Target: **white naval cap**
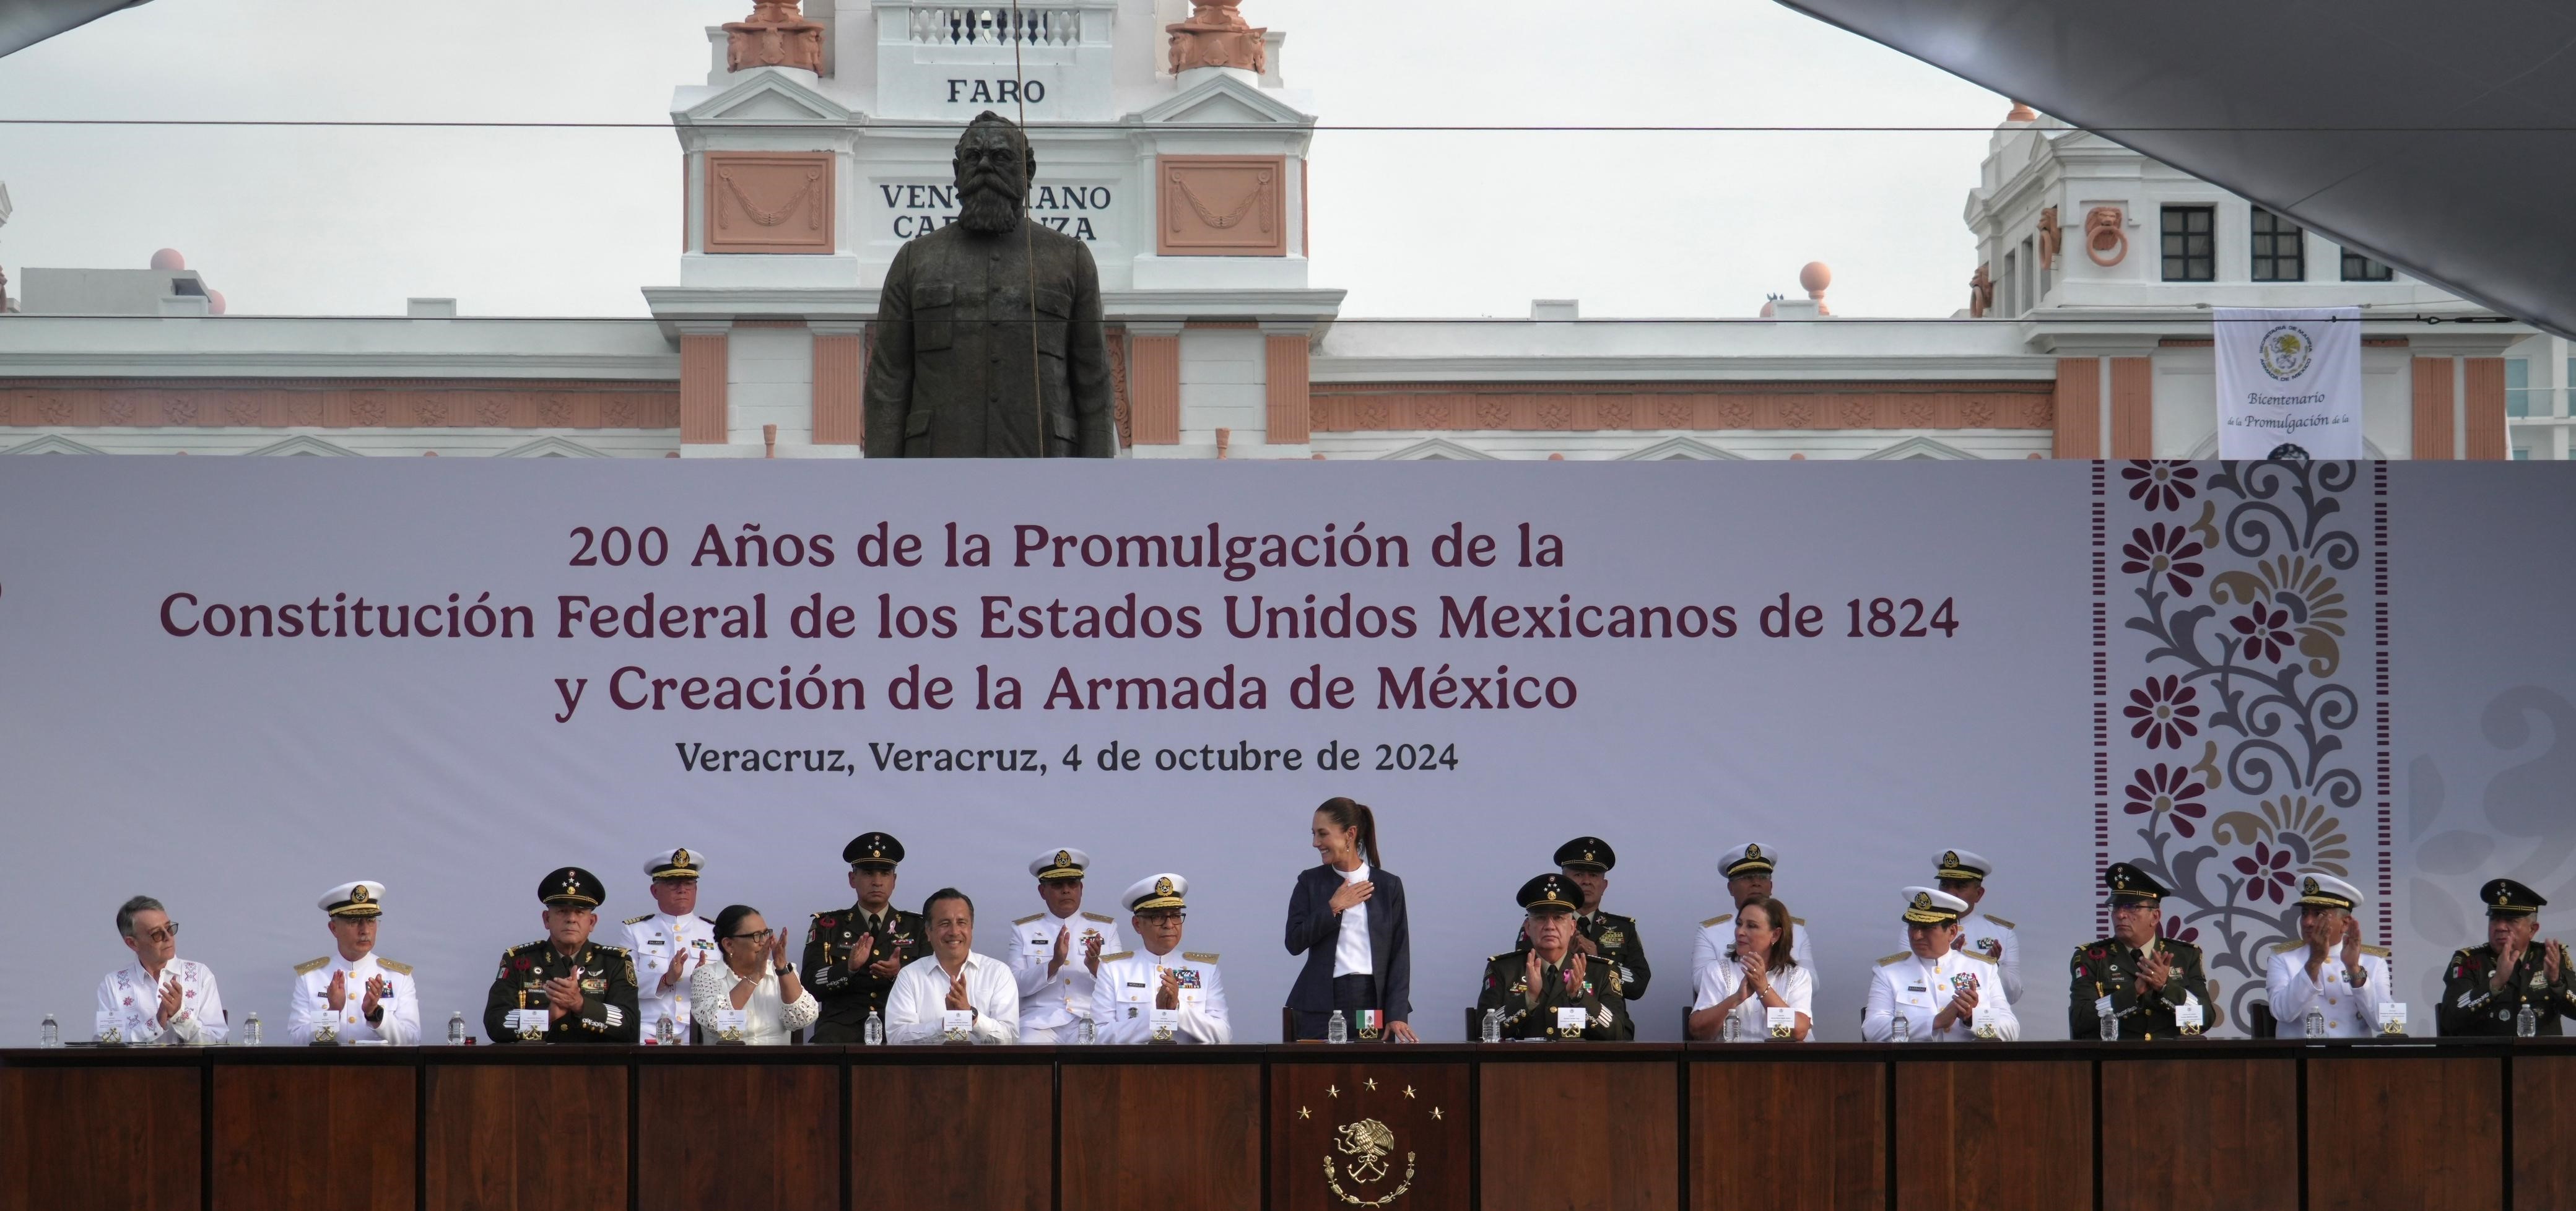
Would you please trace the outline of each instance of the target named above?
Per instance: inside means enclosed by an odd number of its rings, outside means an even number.
[[[316,904],[332,917],[371,918],[380,915],[384,885],[376,881],[360,880],[340,885],[323,894]]]
[[[1991,873],[1993,867],[1990,861],[1973,852],[1961,849],[1948,849],[1936,857],[1936,877],[1945,880],[1981,880]]]
[[[702,876],[705,858],[702,851],[682,847],[662,851],[647,860],[644,866],[645,873],[652,879],[680,878],[695,879]]]
[[[1969,910],[1969,905],[1960,897],[1932,888],[1916,886],[1903,889],[1906,899],[1906,908],[1903,914],[1904,921],[1917,924],[1944,924],[1953,923]]]
[[[2348,911],[2358,906],[2366,897],[2356,886],[2334,876],[2318,872],[2304,872],[2298,877],[2302,896],[2295,902],[2301,905],[2341,908]]]
[[[1043,852],[1029,863],[1029,872],[1040,881],[1082,879],[1091,859],[1083,850],[1071,848],[1060,848]]]
[[[1151,910],[1184,908],[1188,884],[1185,877],[1174,873],[1162,873],[1141,880],[1129,887],[1122,896],[1121,902],[1132,914]]]
[[[1749,842],[1725,852],[1720,861],[1721,871],[1729,878],[1747,874],[1763,874],[1772,872],[1776,866],[1777,854],[1771,846],[1756,842]]]

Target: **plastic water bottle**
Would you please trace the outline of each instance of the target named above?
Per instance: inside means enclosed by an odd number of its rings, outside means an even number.
[[[1087,1015],[1078,1019],[1077,1038],[1078,1045],[1093,1045],[1097,1040],[1096,1026],[1093,1019]]]
[[[58,1048],[62,1047],[58,1022],[54,1015],[48,1014],[43,1017],[40,1038],[40,1047],[48,1049]]]
[[[2327,1035],[2327,1024],[2325,1016],[2320,1008],[2311,1006],[2303,1017],[2303,1032],[2305,1037],[2311,1039],[2324,1039]]]
[[[1342,1011],[1337,1010],[1332,1012],[1328,1021],[1327,1040],[1329,1044],[1344,1044],[1350,1041],[1347,1022]]]
[[[677,1040],[676,1028],[670,1016],[666,1013],[660,1015],[656,1024],[654,1038],[656,1045],[674,1045]]]
[[[254,1012],[248,1015],[241,1037],[243,1046],[262,1046],[262,1028],[258,1013]]]
[[[1891,1042],[1901,1044],[1907,1043],[1911,1041],[1909,1016],[1899,1010],[1891,1019]]]
[[[1502,1015],[1499,1008],[1489,1008],[1482,1017],[1479,1037],[1481,1042],[1491,1044],[1500,1042]]]
[[[2108,1042],[2118,1041],[2120,1028],[2117,1014],[2099,1014],[2099,1041]]]
[[[883,1046],[886,1040],[885,1028],[880,1014],[875,1009],[871,1009],[865,1021],[863,1029],[863,1044],[867,1046]]]
[[[2516,1036],[2520,1038],[2534,1038],[2537,1033],[2537,1016],[2532,1007],[2527,1002],[2518,1010],[2515,1020]]]
[[[1734,1043],[1741,1041],[1742,1027],[1739,1017],[1730,1011],[1722,1020],[1721,1031],[1721,1042]]]
[[[446,1035],[448,1046],[465,1046],[467,1031],[462,1011],[453,1011],[447,1025]]]

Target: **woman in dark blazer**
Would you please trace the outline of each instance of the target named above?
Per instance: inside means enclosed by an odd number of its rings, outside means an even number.
[[[1384,1037],[1393,1042],[1419,1042],[1409,1025],[1410,945],[1402,881],[1380,866],[1377,833],[1371,808],[1339,796],[1324,803],[1313,814],[1312,843],[1325,862],[1299,874],[1287,913],[1286,946],[1290,955],[1305,954],[1308,960],[1290,990],[1287,1007],[1295,1012],[1298,1039],[1326,1038],[1329,1015],[1342,1010],[1382,1010]]]

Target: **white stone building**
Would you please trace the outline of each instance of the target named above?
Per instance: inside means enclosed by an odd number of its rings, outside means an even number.
[[[948,158],[960,126],[986,108],[1027,120],[1040,162],[1033,217],[1090,243],[1102,272],[1124,457],[1345,458],[1856,458],[2195,457],[2215,450],[2209,306],[2364,306],[2367,440],[2381,457],[2568,457],[2568,345],[2353,256],[2219,189],[2018,107],[1995,131],[1964,217],[1983,264],[1956,315],[1856,321],[1831,314],[1828,270],[1811,264],[1798,297],[1737,317],[1585,321],[1574,301],[1535,301],[1528,321],[1353,322],[1307,260],[1305,171],[1317,104],[1285,83],[1283,33],[1250,27],[1230,1],[1056,0],[1015,10],[905,0],[761,0],[747,20],[709,30],[710,72],[674,93],[683,247],[669,284],[639,282],[649,320],[460,318],[451,300],[416,300],[406,317],[234,317],[175,259],[113,282],[95,272],[24,269],[21,311],[0,317],[0,453],[72,452],[685,457],[861,457],[860,391],[878,282],[901,243],[954,215]]]

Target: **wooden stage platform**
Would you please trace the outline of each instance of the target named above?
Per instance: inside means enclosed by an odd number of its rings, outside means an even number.
[[[2218,1207],[2549,1211],[2576,1206],[2576,1041],[2411,1041],[2311,1047],[2294,1041],[2206,1040],[2131,1044],[1290,1046],[1083,1048],[256,1048],[0,1051],[0,1211],[334,1208],[850,1211],[1445,1211],[1917,1209],[2163,1211]]]

